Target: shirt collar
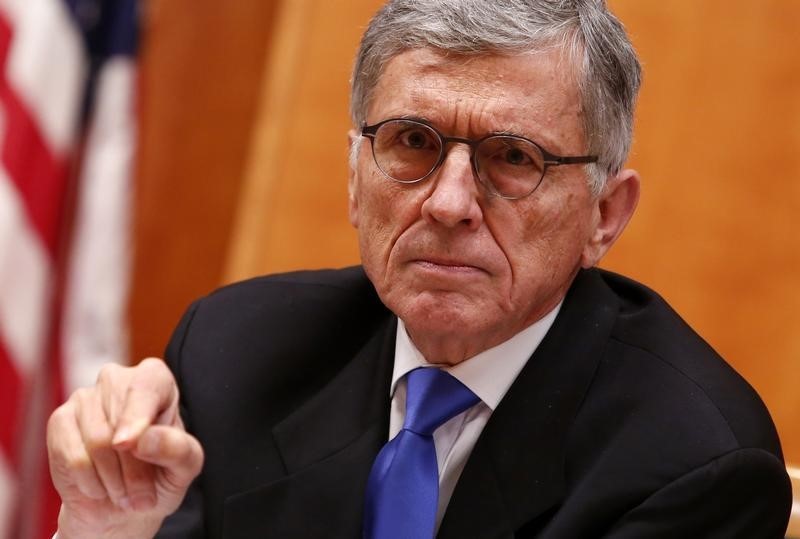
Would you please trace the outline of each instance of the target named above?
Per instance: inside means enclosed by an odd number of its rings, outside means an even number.
[[[402,320],[398,320],[395,350],[395,357],[390,395],[392,397],[399,380],[413,369],[420,367],[440,367],[459,380],[474,393],[493,411],[499,403],[552,325],[561,307],[561,303],[539,320],[501,344],[480,353],[454,366],[444,366],[427,361],[411,340]]]

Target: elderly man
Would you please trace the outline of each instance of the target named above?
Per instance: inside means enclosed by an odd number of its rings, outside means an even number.
[[[630,280],[594,267],[620,234],[637,206],[639,176],[624,168],[641,68],[623,29],[600,0],[392,0],[375,16],[362,39],[353,78],[349,214],[358,233],[363,267],[265,277],[224,288],[192,305],[167,348],[167,362],[148,360],[133,368],[106,367],[94,388],[78,391],[51,417],[48,440],[53,479],[62,497],[60,539],[102,537],[433,537],[651,538],[656,537],[782,537],[791,499],[778,439],[767,411],[753,390],[652,291]]]

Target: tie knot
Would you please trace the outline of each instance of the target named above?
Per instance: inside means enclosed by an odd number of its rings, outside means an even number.
[[[468,388],[455,378],[446,372],[436,368],[418,368],[407,374],[407,388],[406,411],[403,429],[424,435],[432,435],[437,428],[451,418],[477,403],[480,399]]]

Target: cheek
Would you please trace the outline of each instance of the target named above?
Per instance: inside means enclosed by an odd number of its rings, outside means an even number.
[[[363,263],[387,265],[391,251],[399,236],[419,219],[421,202],[420,191],[413,186],[403,185],[373,176],[362,183],[357,202],[358,208],[358,231]]]
[[[514,227],[516,240],[512,242],[508,240],[500,242],[509,259],[516,287],[527,289],[531,286],[542,286],[548,284],[560,285],[562,281],[569,279],[580,261],[581,254],[588,238],[590,212],[586,203],[581,197],[570,195],[560,199],[561,204],[547,204],[540,199],[522,209]],[[511,230],[507,222],[504,230]]]

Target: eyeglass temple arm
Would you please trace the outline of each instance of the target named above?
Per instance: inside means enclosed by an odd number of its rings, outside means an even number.
[[[377,130],[377,128],[381,125],[379,124],[371,126],[362,125],[361,130],[361,135],[371,138],[375,137]]]
[[[572,164],[579,164],[592,163],[598,160],[598,156],[558,156],[551,154],[545,154],[545,163],[552,166]]]

